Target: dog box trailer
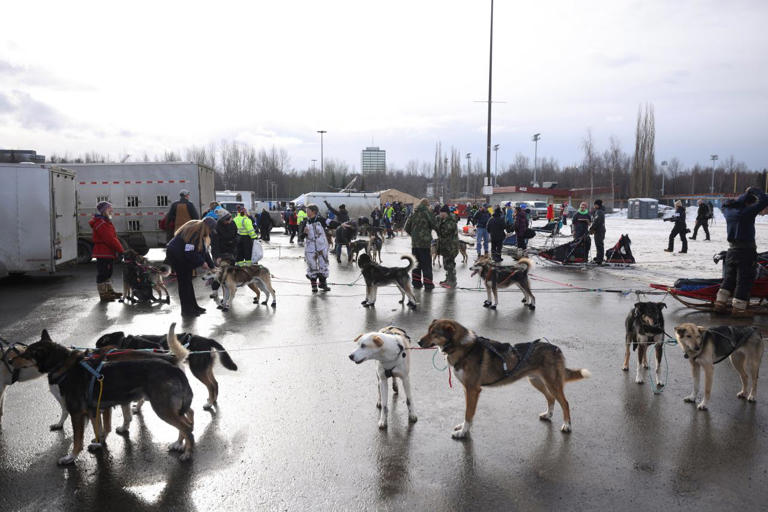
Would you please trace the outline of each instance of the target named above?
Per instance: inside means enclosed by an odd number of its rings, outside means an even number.
[[[632,219],[653,219],[657,218],[658,208],[658,200],[650,198],[630,198],[628,202],[628,211],[627,218]]]
[[[163,247],[167,240],[167,233],[160,228],[160,222],[168,212],[172,203],[178,200],[180,191],[184,188],[190,192],[190,199],[200,215],[208,208],[209,203],[215,200],[214,170],[206,166],[194,163],[168,162],[164,163],[112,163],[90,164],[66,164],[65,167],[76,172],[78,216],[78,261],[82,263],[90,261],[92,250],[92,233],[89,223],[99,202],[106,201],[112,203],[114,211],[113,221],[119,238],[129,247],[144,255],[150,248]]]
[[[380,192],[365,193],[339,192],[334,193],[326,192],[310,192],[298,197],[293,202],[297,207],[303,205],[316,204],[324,216],[327,211],[327,207],[323,201],[326,201],[337,210],[342,203],[350,214],[350,220],[355,220],[359,217],[363,216],[368,217],[375,208],[380,206]]]
[[[0,277],[15,274],[42,271],[52,273],[62,264],[75,260],[77,256],[76,197],[75,173],[57,166],[31,163],[16,164],[0,164],[0,215],[4,225],[0,233]]]
[[[224,191],[215,191],[216,200],[220,203],[242,203],[246,209],[250,212],[257,206],[255,192],[251,191],[236,191],[224,190]]]

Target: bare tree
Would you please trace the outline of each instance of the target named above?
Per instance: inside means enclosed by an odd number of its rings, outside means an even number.
[[[631,195],[647,197],[651,195],[653,179],[655,172],[655,127],[654,110],[653,105],[647,104],[644,111],[641,105],[638,111],[638,116],[636,126],[635,151],[632,162],[631,181]]]

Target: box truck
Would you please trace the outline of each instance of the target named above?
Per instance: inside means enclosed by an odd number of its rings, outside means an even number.
[[[142,254],[146,254],[150,248],[163,247],[167,241],[167,234],[158,224],[168,212],[172,203],[178,200],[180,191],[184,188],[190,192],[190,199],[200,215],[208,208],[209,203],[215,200],[214,179],[214,169],[195,163],[170,162],[165,163],[110,163],[88,164],[63,164],[66,168],[75,171],[77,192],[78,262],[87,262],[91,260],[92,246],[91,229],[88,223],[94,214],[96,205],[103,200],[112,203],[114,211],[113,222],[122,243]]]
[[[54,273],[62,264],[75,260],[77,256],[76,192],[74,173],[57,166],[32,163],[0,164],[0,217],[4,225],[0,232],[0,277],[39,271]]]

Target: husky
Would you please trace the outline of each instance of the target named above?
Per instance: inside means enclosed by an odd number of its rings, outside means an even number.
[[[165,263],[155,267],[145,258],[133,250],[128,248],[124,253],[123,284],[123,297],[118,301],[122,303],[129,302],[133,304],[138,303],[163,303],[170,304],[170,296],[163,280],[171,274],[171,267]],[[156,299],[154,295],[155,291],[159,295]]]
[[[371,257],[367,254],[363,254],[358,259],[358,264],[360,268],[366,284],[366,298],[361,304],[365,307],[374,307],[377,295],[377,290],[379,286],[384,286],[390,284],[395,284],[401,292],[402,297],[399,303],[403,304],[407,295],[408,301],[407,306],[415,310],[418,304],[412,289],[410,281],[410,273],[416,264],[414,257],[410,255],[404,255],[400,257],[410,263],[405,267],[387,267],[373,262]]]
[[[698,410],[708,410],[715,365],[728,357],[739,375],[741,382],[741,389],[737,395],[738,399],[745,399],[749,402],[756,402],[757,384],[764,344],[760,331],[753,327],[724,326],[707,328],[690,323],[684,323],[675,327],[675,335],[678,343],[691,365],[693,380],[693,392],[684,398],[684,402],[695,403],[698,397],[700,374],[702,368],[705,374],[704,398],[697,405]],[[749,388],[750,376],[752,382]]]
[[[372,230],[367,246],[366,253],[371,256],[371,260],[375,263],[382,263],[381,255],[381,251],[383,246],[383,241],[376,230]]]
[[[439,268],[443,267],[441,263],[442,257],[438,251],[438,247],[439,241],[434,239],[431,244],[431,250],[432,266],[437,262]],[[462,257],[462,263],[466,264],[468,260],[467,248],[469,244],[463,240],[459,240],[458,249],[459,249],[459,253]]]
[[[564,393],[564,383],[589,378],[591,373],[585,369],[572,370],[566,367],[563,352],[555,345],[538,341],[513,345],[498,342],[479,336],[454,320],[442,319],[431,322],[427,333],[419,341],[419,346],[425,348],[436,346],[444,353],[456,376],[464,384],[466,405],[464,422],[455,427],[452,434],[453,439],[463,439],[468,437],[482,387],[509,384],[527,376],[530,383],[546,397],[548,410],[538,416],[541,421],[551,421],[556,399],[563,410],[564,422],[560,431],[571,433],[571,421],[569,405]]]
[[[401,378],[406,396],[406,402],[409,413],[409,423],[417,422],[417,416],[411,392],[409,375],[410,359],[410,339],[404,330],[393,326],[388,326],[379,331],[359,335],[354,341],[357,345],[356,350],[349,355],[349,359],[358,364],[368,360],[377,360],[378,398],[376,406],[380,409],[378,427],[382,429],[387,428],[388,402],[387,378],[391,377],[394,396],[399,394],[396,378]]]
[[[656,380],[658,388],[664,386],[661,373],[661,364],[663,353],[664,329],[664,319],[662,310],[667,307],[664,302],[637,302],[629,313],[625,321],[625,355],[622,370],[629,371],[630,348],[638,352],[638,364],[635,381],[638,385],[644,383],[643,374],[645,369],[649,368],[647,353],[651,345],[655,346],[657,368],[656,369]]]
[[[522,258],[512,265],[504,266],[495,264],[487,254],[479,257],[470,268],[472,272],[471,276],[481,274],[487,293],[487,300],[483,302],[483,307],[495,310],[498,303],[498,287],[505,288],[514,284],[518,286],[524,295],[522,302],[531,310],[536,309],[535,298],[531,290],[528,274],[533,265],[532,259]]]
[[[271,307],[276,308],[276,294],[271,282],[271,272],[264,266],[259,264],[255,265],[237,266],[223,262],[220,266],[215,268],[207,275],[202,278],[210,282],[217,296],[211,298],[218,298],[216,290],[221,286],[223,297],[217,308],[223,311],[228,311],[239,287],[248,286],[256,295],[253,300],[253,304],[259,304],[260,298],[260,290],[266,294],[266,299],[260,304],[267,305],[271,294],[272,299]]]

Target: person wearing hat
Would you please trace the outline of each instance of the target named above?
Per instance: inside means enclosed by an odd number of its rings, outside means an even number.
[[[319,208],[314,204],[310,204],[307,208],[307,217],[303,227],[303,232],[305,239],[305,247],[306,277],[310,280],[312,292],[318,293],[318,279],[319,281],[319,288],[324,291],[330,291],[326,281],[329,274],[328,266],[329,260],[329,245],[326,233],[324,220],[319,214]]]
[[[274,225],[274,223],[268,211],[264,208],[263,208],[258,220],[258,224],[261,237],[262,240],[269,242],[270,240],[270,232]]]
[[[250,261],[252,252],[253,240],[256,239],[256,233],[253,226],[253,222],[248,214],[247,210],[243,207],[238,207],[238,213],[233,221],[236,226],[237,230],[238,239],[236,255],[236,259],[237,263]]]
[[[459,245],[457,221],[456,217],[452,214],[448,205],[444,205],[440,208],[438,224],[436,230],[438,234],[438,254],[443,257],[443,262],[446,273],[446,279],[439,283],[446,288],[455,288],[457,284],[455,259],[458,255]]]
[[[213,201],[209,203],[209,209],[204,212],[203,214],[203,218],[206,217],[211,217],[215,220],[218,220],[218,215],[216,214],[216,210],[221,207],[219,202],[215,201]]]
[[[96,260],[97,275],[96,279],[99,296],[102,302],[110,302],[123,296],[112,288],[111,278],[113,273],[114,260],[120,258],[124,250],[116,234],[115,227],[111,221],[113,210],[111,203],[102,200],[96,207],[97,212],[89,222],[92,232],[93,249],[91,254]]]
[[[412,215],[408,219],[405,224],[404,229],[411,237],[412,253],[415,257],[417,261],[417,265],[412,271],[412,283],[414,288],[422,288],[422,286],[427,290],[432,290],[434,287],[432,271],[431,252],[432,230],[437,230],[437,220],[433,214],[429,209],[429,199],[423,198]]]
[[[215,233],[216,223],[213,218],[208,217],[203,220],[191,220],[176,230],[174,237],[166,246],[167,259],[175,272],[177,277],[179,299],[181,306],[181,313],[183,317],[195,317],[206,312],[205,308],[200,307],[197,303],[193,284],[194,270],[199,267],[206,269],[214,266],[208,251],[211,241],[211,235]]]
[[[515,206],[515,214],[513,227],[516,237],[516,247],[525,250],[527,247],[527,238],[525,237],[528,227],[527,215],[520,206]]]
[[[674,248],[674,240],[677,235],[679,235],[682,242],[682,247],[680,253],[687,253],[687,240],[686,235],[687,231],[686,220],[686,212],[680,200],[674,201],[675,213],[669,218],[664,219],[664,221],[674,222],[673,228],[669,236],[668,247],[664,252],[673,252]]]
[[[699,228],[703,228],[705,235],[705,240],[710,241],[710,235],[708,227],[708,222],[712,215],[708,204],[701,199],[697,201],[698,207],[696,221],[693,234],[690,238],[692,240],[696,240],[697,235]]]
[[[324,201],[325,204],[330,212],[335,216],[334,218],[339,224],[343,224],[350,221],[350,217],[348,212],[346,209],[345,204],[341,204],[338,210],[332,207],[328,202],[329,201]]]
[[[491,217],[491,216],[487,209],[488,205],[483,204],[479,210],[475,213],[472,221],[476,228],[476,249],[478,257],[481,255],[481,249],[486,256],[488,254],[489,244],[489,235],[487,229],[487,224]]]
[[[605,226],[605,212],[602,200],[597,198],[594,202],[593,222],[590,228],[590,233],[592,233],[594,237],[594,241],[596,249],[596,256],[593,261],[598,265],[602,265],[604,258],[604,242],[606,229]]]
[[[498,262],[502,262],[502,248],[505,237],[506,239],[505,219],[501,213],[501,208],[499,207],[494,208],[492,216],[487,225],[487,230],[490,236],[491,244],[491,253],[493,261]]]
[[[200,219],[194,205],[190,201],[190,191],[186,189],[182,189],[179,194],[180,199],[172,203],[168,213],[164,218],[169,240],[174,234],[175,230],[181,227],[185,223],[190,220]]]
[[[223,208],[219,207],[216,212],[218,218],[215,232],[211,238],[211,252],[214,262],[218,265],[220,259],[230,259],[235,262],[238,240],[237,227],[234,223],[231,214]]]

